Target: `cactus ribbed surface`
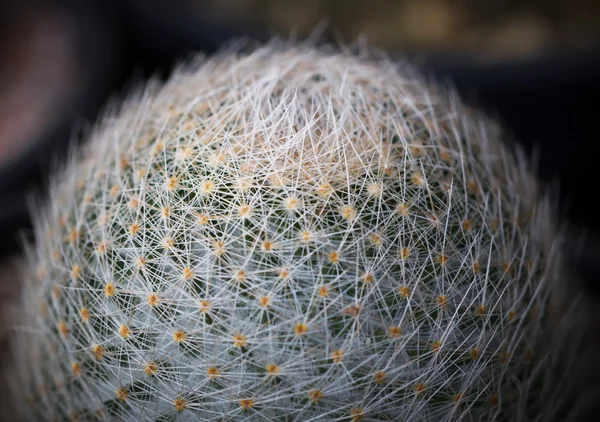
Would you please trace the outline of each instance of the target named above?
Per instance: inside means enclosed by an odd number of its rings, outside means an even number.
[[[49,202],[36,213],[36,245],[29,248],[30,273],[21,306],[29,315],[19,357],[20,379],[14,386],[29,401],[22,405],[27,420],[218,421],[384,421],[522,420],[540,411],[544,384],[539,376],[544,350],[539,348],[546,318],[554,230],[549,204],[542,198],[524,160],[514,157],[502,143],[502,132],[492,121],[465,107],[453,93],[425,83],[409,66],[374,57],[300,45],[280,47],[273,43],[246,54],[223,53],[177,71],[164,86],[149,86],[99,126],[84,151],[53,184]]]

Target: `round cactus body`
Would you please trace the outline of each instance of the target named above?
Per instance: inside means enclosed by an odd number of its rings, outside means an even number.
[[[220,421],[386,421],[525,420],[540,409],[544,350],[539,348],[547,311],[547,281],[554,231],[549,211],[523,161],[513,157],[501,143],[501,132],[493,123],[463,106],[453,94],[425,84],[410,68],[379,59],[297,45],[280,48],[270,44],[246,55],[225,53],[176,72],[165,86],[148,88],[97,129],[84,152],[53,185],[49,202],[36,216],[36,245],[29,250],[30,276],[22,298],[28,321],[19,355],[20,378],[14,384],[27,420]]]

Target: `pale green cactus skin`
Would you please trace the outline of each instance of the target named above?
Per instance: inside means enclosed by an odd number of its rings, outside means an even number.
[[[382,59],[299,45],[282,47],[272,44],[245,55],[225,53],[177,71],[164,87],[150,86],[101,124],[84,151],[53,184],[49,203],[36,212],[36,245],[29,249],[30,274],[21,305],[28,317],[19,355],[20,382],[14,381],[27,420],[222,421],[384,421],[530,420],[549,404],[541,397],[544,350],[539,348],[546,318],[555,231],[549,203],[543,198],[524,160],[511,155],[503,144],[502,133],[493,122],[465,107],[452,92],[427,85],[411,68]]]

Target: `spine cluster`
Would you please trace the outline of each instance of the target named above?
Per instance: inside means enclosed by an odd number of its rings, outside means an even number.
[[[427,85],[409,69],[386,61],[308,47],[267,45],[247,55],[223,54],[177,72],[163,88],[149,87],[98,128],[84,153],[54,184],[48,204],[36,216],[36,246],[29,249],[30,276],[21,306],[29,318],[18,365],[22,371],[15,387],[27,400],[21,408],[31,420],[219,421],[385,421],[523,420],[544,407],[543,327],[547,311],[547,279],[552,267],[553,228],[548,204],[542,199],[523,161],[514,158],[501,143],[501,131],[488,120],[467,109],[452,94]]]

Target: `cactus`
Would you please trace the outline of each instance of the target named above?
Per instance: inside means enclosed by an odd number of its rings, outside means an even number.
[[[543,348],[556,235],[551,208],[521,157],[508,151],[498,124],[462,104],[453,91],[428,84],[407,64],[393,63],[381,56],[303,45],[280,45],[275,42],[243,54],[225,52],[177,70],[165,85],[151,84],[100,125],[84,149],[52,184],[50,198],[35,214],[36,244],[28,248],[26,285],[20,307],[24,311],[13,387],[26,420],[221,421],[385,421],[528,420],[550,405],[542,394],[549,385]]]

